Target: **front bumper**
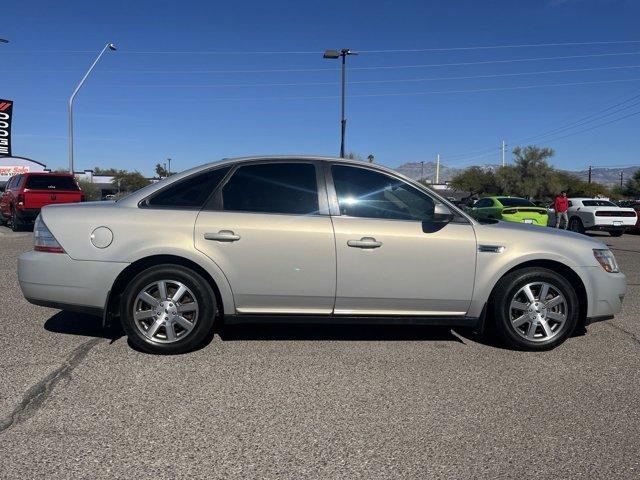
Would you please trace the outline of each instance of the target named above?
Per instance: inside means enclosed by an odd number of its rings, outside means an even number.
[[[627,288],[627,281],[626,276],[622,273],[608,273],[598,265],[593,267],[577,267],[578,272],[584,281],[588,300],[587,316],[587,322],[592,322],[609,318],[621,311],[622,304]]]
[[[18,277],[20,286],[25,298],[33,304],[69,310],[73,310],[98,314],[104,309],[108,293],[117,277],[129,264],[126,263],[88,261],[75,260],[66,254],[31,251],[20,256],[18,260]]]

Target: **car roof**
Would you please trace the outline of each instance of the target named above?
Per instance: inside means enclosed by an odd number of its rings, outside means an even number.
[[[349,159],[337,157],[306,155],[261,155],[257,156],[251,156],[231,158],[224,158],[220,160],[200,165],[171,176],[164,179],[159,182],[149,185],[126,196],[115,203],[124,206],[137,206],[139,202],[156,191],[182,179],[194,174],[211,168],[259,161],[270,162],[303,160],[347,164],[364,167],[381,171],[394,176],[399,177],[412,184],[416,184],[416,181],[390,168],[377,164],[371,163],[361,160]],[[448,204],[452,204],[444,198],[437,192],[430,190],[433,195]],[[456,210],[472,221],[470,217],[456,208]]]
[[[365,166],[387,172],[393,175],[402,177],[411,182],[415,181],[389,168],[379,165],[357,160],[325,156],[301,155],[258,155],[256,156],[251,156],[231,158],[227,158],[203,164],[173,175],[153,184],[147,186],[120,199],[117,203],[130,206],[137,205],[139,201],[147,197],[147,196],[171,183],[178,181],[191,175],[211,168],[259,161],[263,161],[267,162],[290,161],[300,160],[305,161],[319,161],[332,162]]]

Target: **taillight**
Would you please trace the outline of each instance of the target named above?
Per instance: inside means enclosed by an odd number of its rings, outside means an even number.
[[[24,206],[25,198],[24,194],[18,194],[17,197],[17,205],[18,207],[22,207]]]
[[[53,253],[64,253],[63,249],[49,230],[39,214],[34,224],[34,250],[37,251]]]

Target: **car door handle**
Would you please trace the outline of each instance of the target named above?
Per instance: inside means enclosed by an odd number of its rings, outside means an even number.
[[[378,248],[382,246],[382,242],[378,242],[375,238],[371,237],[364,237],[359,240],[350,240],[346,243],[349,247],[369,249]]]
[[[207,240],[217,241],[224,242],[232,242],[240,240],[241,237],[230,230],[221,230],[217,233],[204,233],[204,239]]]

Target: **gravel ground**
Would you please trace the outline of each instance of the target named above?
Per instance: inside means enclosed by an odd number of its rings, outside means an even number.
[[[537,354],[510,351],[469,339],[452,330],[428,327],[266,326],[225,328],[207,347],[187,355],[166,357],[148,355],[132,349],[116,328],[105,332],[94,318],[29,305],[20,294],[15,271],[17,255],[31,248],[30,234],[0,229],[0,314],[4,321],[0,341],[0,478],[128,478],[145,479],[172,478],[363,478],[638,478],[640,474],[640,325],[640,236],[602,237],[613,248],[630,284],[623,312],[614,320],[592,325],[585,335],[576,335],[555,351]]]

